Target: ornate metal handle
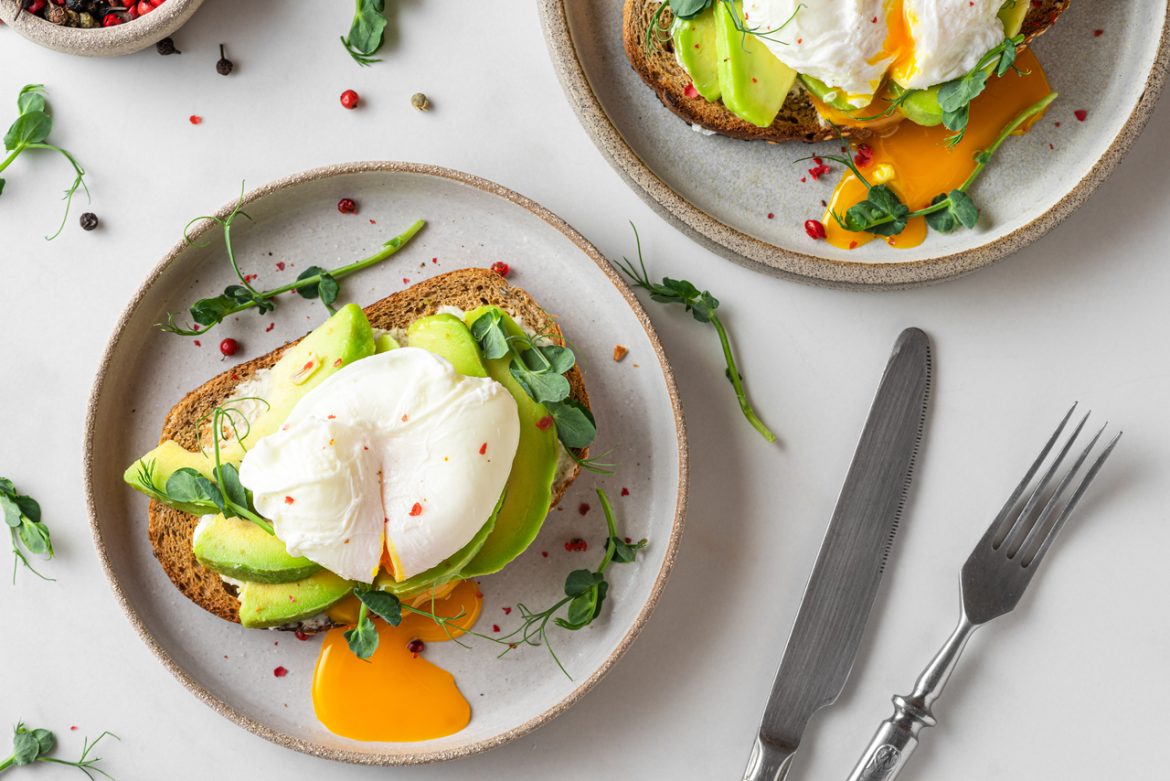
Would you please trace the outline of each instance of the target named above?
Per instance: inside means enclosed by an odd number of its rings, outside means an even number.
[[[775,743],[767,742],[758,735],[753,745],[748,765],[743,777],[743,781],[782,781],[787,775],[796,747],[782,746]]]
[[[911,695],[893,697],[895,712],[890,718],[883,722],[850,776],[848,781],[893,781],[919,743],[919,734],[923,728],[934,726],[937,722],[930,709],[943,690],[969,638],[977,627],[963,615],[953,633],[919,678]]]

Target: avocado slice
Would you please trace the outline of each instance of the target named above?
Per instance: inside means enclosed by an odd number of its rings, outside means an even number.
[[[721,93],[716,42],[715,10],[713,6],[689,19],[675,18],[671,28],[671,34],[676,58],[681,66],[691,78],[695,88],[702,97],[713,102],[720,99]]]
[[[374,354],[376,349],[372,329],[363,311],[355,304],[347,304],[297,344],[289,348],[271,370],[266,410],[256,417],[243,440],[221,444],[221,461],[237,463],[242,459],[248,443],[255,442],[277,430],[285,421],[297,402],[311,390],[344,366]]]
[[[374,354],[375,350],[373,332],[364,313],[356,304],[348,304],[296,345],[290,348],[271,369],[270,390],[265,400],[269,406],[257,416],[243,441],[221,443],[220,456],[222,464],[238,463],[242,460],[246,445],[274,432],[285,420],[296,403],[310,390],[343,366]],[[133,463],[124,473],[124,481],[133,488],[161,501],[167,480],[178,468],[191,467],[213,481],[213,456],[186,450],[173,441],[166,441]],[[174,504],[177,510],[199,514],[200,509]]]
[[[422,317],[416,320],[407,329],[408,344],[412,347],[418,347],[448,360],[461,375],[472,377],[487,377],[488,373],[484,365],[477,345],[467,325],[461,319],[446,313]]]
[[[323,569],[303,579],[287,583],[274,583],[244,582],[239,591],[240,610],[239,615],[241,624],[247,628],[265,628],[287,624],[313,617],[351,593],[355,584]]]
[[[504,386],[516,400],[520,425],[519,442],[507,483],[506,494],[497,515],[495,526],[480,550],[459,575],[464,578],[490,574],[498,571],[523,552],[537,535],[549,510],[558,458],[558,445],[555,426],[538,427],[537,423],[548,414],[544,406],[531,399],[509,371],[510,355],[498,359],[484,360],[488,375]],[[464,321],[468,326],[488,311],[499,311],[507,335],[520,337],[525,334],[508,315],[496,307],[487,306],[466,313]]]
[[[159,501],[165,501],[165,489],[168,479],[181,468],[191,468],[202,474],[210,480],[214,480],[212,463],[201,453],[188,451],[172,440],[166,440],[125,469],[123,479],[129,486]],[[204,509],[182,503],[167,502],[179,510],[193,514],[200,514]]]
[[[283,542],[249,521],[217,515],[203,518],[195,529],[193,540],[194,555],[202,565],[220,574],[234,579],[264,583],[286,583],[304,579],[322,569],[319,565],[305,558],[290,555]]]
[[[784,64],[756,37],[737,29],[737,19],[742,27],[741,3],[737,0],[733,6],[728,3],[715,3],[714,8],[719,79],[722,99],[727,108],[742,119],[760,127],[768,127],[774,121],[796,78],[796,72]]]
[[[1006,37],[1013,37],[1019,33],[1021,29],[1028,10],[1029,4],[1028,0],[1006,0],[998,13],[1004,28]]]
[[[375,351],[379,354],[395,349],[399,349],[400,345],[395,338],[388,333],[383,333],[376,337],[375,342]]]
[[[856,111],[858,108],[849,103],[841,89],[830,87],[820,80],[806,74],[800,74],[799,78],[808,91],[824,103],[839,111],[848,112]]]

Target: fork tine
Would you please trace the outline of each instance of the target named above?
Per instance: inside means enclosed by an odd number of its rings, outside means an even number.
[[[1093,463],[1058,518],[1039,545],[1038,549],[1033,556],[1022,559],[1022,566],[1032,568],[1037,567],[1051,546],[1052,542],[1063,526],[1088,487],[1114,449],[1121,437],[1123,432],[1118,432]]]
[[[1047,534],[1048,522],[1053,515],[1067,488],[1072,482],[1104,432],[1108,424],[1106,423],[1096,433],[1088,444],[1080,453],[1049,498],[1039,516],[1016,550],[1007,552],[1010,559],[1021,553],[1021,562],[1028,559],[1028,555],[1034,555],[1036,549]]]
[[[1081,419],[1029,497],[1024,507],[1019,513],[1015,524],[1002,544],[1009,558],[1014,557],[1019,551],[1025,539],[1037,524],[1038,518],[1037,508],[1042,500],[1045,492],[1088,421],[1091,411]]]
[[[992,548],[998,548],[1017,519],[1010,513],[1055,444],[1077,407],[1077,403],[1074,403],[1062,420],[1039,454],[992,523],[984,537],[984,541],[990,541]]]
[[[1091,413],[1087,413],[1078,423],[1030,495],[1023,508],[1016,517],[1015,522],[1006,537],[1001,543],[1001,547],[1005,547],[1009,556],[1014,556],[1023,540],[1034,525],[1036,518],[1036,509],[1042,497],[1085,425]]]

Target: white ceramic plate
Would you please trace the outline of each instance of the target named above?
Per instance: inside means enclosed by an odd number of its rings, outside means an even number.
[[[288,296],[271,317],[247,314],[222,325],[196,346],[191,339],[160,333],[154,323],[232,281],[218,230],[205,229],[195,238],[206,246],[176,245],[150,275],[115,329],[94,386],[86,435],[86,478],[93,533],[111,585],[138,633],[181,682],[216,711],[267,739],[307,753],[364,764],[406,764],[460,757],[504,743],[533,729],[568,707],[603,676],[636,636],[656,602],[674,560],[686,497],[686,452],[684,430],[673,379],[645,312],[595,249],[560,219],[523,197],[487,181],[444,169],[400,163],[361,163],[318,169],[270,184],[245,196],[254,223],[238,222],[233,241],[244,271],[259,274],[258,284],[275,286],[313,263],[327,267],[365,255],[420,216],[429,226],[392,260],[344,281],[344,299],[366,304],[436,273],[503,260],[512,266],[511,282],[527,289],[560,320],[580,357],[600,431],[595,453],[611,448],[620,468],[613,478],[582,474],[529,551],[500,574],[480,580],[486,601],[479,628],[517,623],[500,609],[523,601],[534,607],[555,600],[570,569],[595,564],[597,544],[586,553],[566,553],[563,542],[575,537],[598,541],[605,524],[591,489],[606,486],[627,534],[651,542],[636,564],[614,567],[605,613],[597,625],[578,633],[556,632],[556,648],[573,680],[561,674],[543,649],[524,648],[498,661],[498,648],[479,640],[468,651],[452,643],[431,644],[427,657],[452,672],[474,710],[469,727],[447,738],[410,744],[362,743],[331,735],[313,716],[310,683],[319,641],[298,642],[291,634],[245,630],[206,613],[175,590],[153,557],[146,535],[147,501],[120,481],[123,468],[157,442],[164,414],[185,393],[225,368],[216,345],[230,335],[243,344],[242,360],[262,354],[316,326],[326,314],[319,304]],[[353,197],[361,207],[357,216],[339,214],[338,198]],[[623,363],[612,362],[613,347],[620,342],[631,350]],[[594,506],[584,517],[576,509],[583,500]],[[290,670],[286,678],[273,677],[278,664]]]
[[[857,287],[901,287],[953,277],[994,262],[1043,235],[1079,206],[1111,171],[1143,127],[1163,83],[1170,54],[1170,27],[1166,0],[1131,0],[1122,3],[1075,0],[1052,28],[1034,44],[1059,99],[1031,133],[1004,146],[973,192],[985,215],[976,229],[947,235],[932,233],[919,248],[896,250],[876,241],[850,252],[808,239],[802,221],[819,215],[819,201],[830,194],[836,174],[819,182],[798,182],[807,166],[792,162],[835,145],[771,144],[700,135],[665,108],[629,65],[622,45],[622,0],[541,0],[541,10],[552,58],[572,105],[599,148],[651,206],[701,243],[734,260],[765,271],[820,284]],[[1084,123],[1073,117],[1077,108],[1089,111]]]

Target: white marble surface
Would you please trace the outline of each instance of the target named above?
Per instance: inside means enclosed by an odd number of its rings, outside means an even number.
[[[58,124],[53,137],[86,163],[102,230],[86,235],[71,222],[61,239],[48,243],[69,174],[57,158],[31,154],[10,168],[0,210],[1,326],[4,334],[0,471],[42,502],[58,546],[51,584],[20,575],[15,586],[1,583],[0,723],[24,719],[56,729],[70,754],[84,734],[112,728],[124,741],[106,748],[107,768],[119,778],[204,778],[209,770],[255,779],[328,778],[737,778],[887,350],[901,327],[919,324],[937,341],[936,393],[916,491],[856,669],[840,702],[811,723],[792,778],[843,779],[896,692],[905,690],[953,623],[958,565],[1067,403],[1078,399],[1127,429],[1123,444],[1018,611],[977,636],[938,709],[940,717],[903,779],[1157,778],[1170,682],[1168,488],[1170,420],[1166,413],[1170,275],[1163,225],[1170,197],[1170,167],[1161,145],[1170,130],[1170,111],[1163,103],[1131,156],[1081,211],[1051,235],[1000,265],[935,288],[879,295],[826,291],[759,276],[699,249],[655,216],[605,163],[575,119],[551,70],[534,7],[527,4],[403,3],[400,41],[371,69],[358,69],[336,43],[349,12],[316,4],[211,0],[175,39],[184,55],[163,59],[151,51],[114,61],[84,61],[42,51],[0,28],[0,125],[8,123],[21,84],[45,82]],[[651,268],[710,287],[723,302],[757,405],[784,441],[769,447],[743,422],[726,387],[715,338],[678,310],[651,310],[676,369],[692,437],[692,507],[677,569],[648,630],[614,672],[575,708],[525,740],[457,764],[390,771],[332,765],[270,745],[213,714],[172,679],[137,638],[109,593],[90,543],[81,487],[82,425],[88,389],[108,334],[122,306],[190,217],[219,206],[239,187],[329,162],[378,158],[432,162],[472,171],[528,194],[568,220],[612,257],[633,250],[627,220],[638,223]],[[219,41],[226,42],[239,71],[226,80],[213,70]],[[346,113],[336,98],[348,86],[363,93],[363,109]],[[435,111],[419,115],[407,102],[416,89],[431,95]],[[64,769],[41,768],[39,778],[71,777]]]

